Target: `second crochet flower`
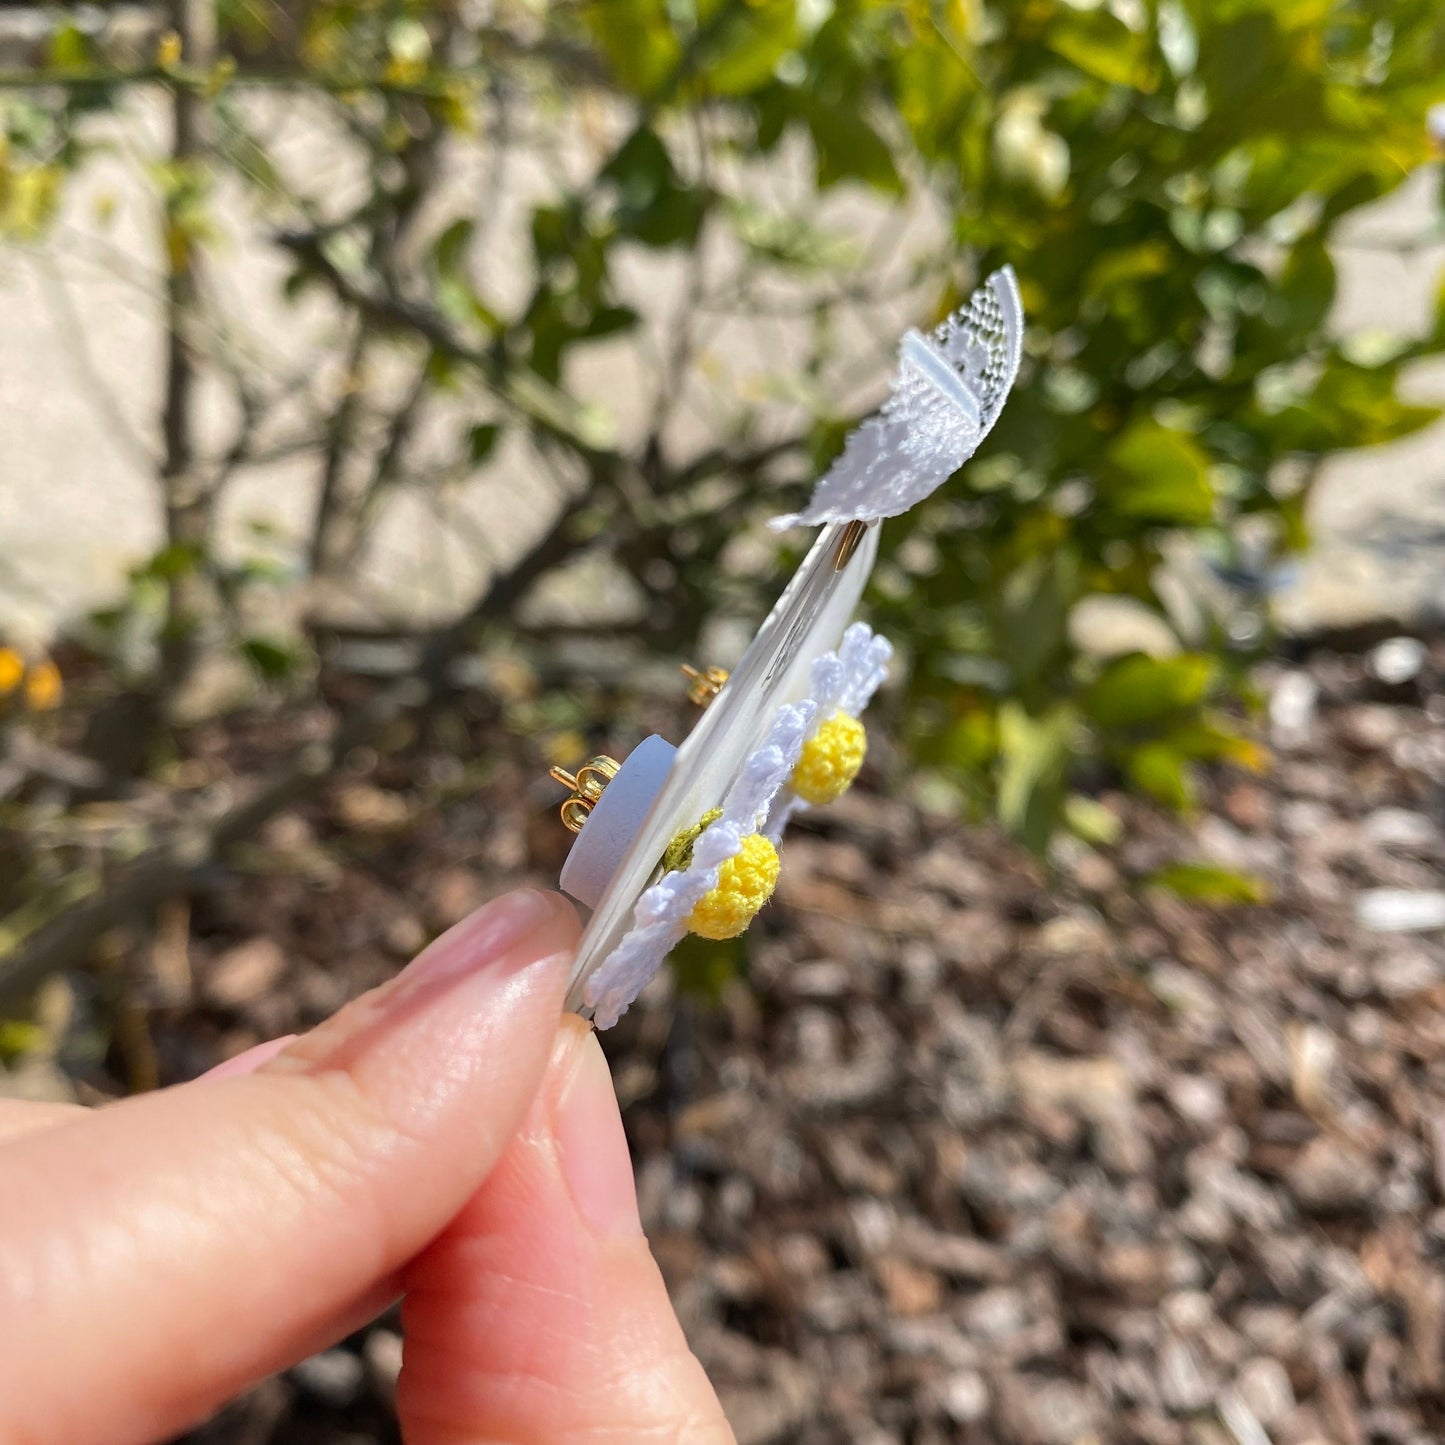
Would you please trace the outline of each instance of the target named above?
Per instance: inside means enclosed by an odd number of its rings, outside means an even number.
[[[798,796],[810,805],[821,806],[837,800],[856,779],[866,757],[867,745],[866,729],[857,718],[840,711],[821,724],[815,735],[804,744],[798,764],[791,778],[791,787]]]

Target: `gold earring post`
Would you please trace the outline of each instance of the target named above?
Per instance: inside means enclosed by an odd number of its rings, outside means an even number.
[[[865,534],[868,524],[860,520],[854,520],[847,523],[846,528],[840,536],[834,552],[833,567],[834,572],[842,572],[855,553]]]
[[[730,677],[728,670],[716,666],[701,670],[689,664],[681,664],[681,670],[690,683],[687,693],[688,700],[697,706],[706,708]]]

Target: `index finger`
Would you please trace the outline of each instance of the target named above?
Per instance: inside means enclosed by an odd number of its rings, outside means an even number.
[[[252,1075],[188,1085],[133,1099],[19,1138],[4,1147],[4,1188],[0,1190],[0,1440],[85,1440],[90,1445],[122,1445],[168,1437],[256,1379],[302,1356],[337,1315],[366,1304],[451,1219],[503,1151],[537,1088],[553,1037],[576,933],[576,915],[557,895],[525,893],[498,900],[433,945],[398,979],[360,1000]]]
[[[87,1111],[80,1105],[48,1101],[0,1100],[0,1146],[26,1135],[86,1116]]]

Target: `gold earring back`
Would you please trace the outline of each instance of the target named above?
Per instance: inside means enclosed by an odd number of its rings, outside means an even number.
[[[549,776],[571,790],[572,795],[562,803],[559,812],[563,823],[572,833],[579,833],[607,785],[619,770],[620,764],[609,756],[600,755],[591,759],[574,774],[560,767],[551,767]]]

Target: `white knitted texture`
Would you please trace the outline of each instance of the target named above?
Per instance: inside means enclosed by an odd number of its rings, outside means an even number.
[[[849,627],[837,654],[826,653],[814,662],[809,674],[814,696],[780,707],[763,742],[748,757],[722,803],[722,813],[696,840],[689,868],[669,872],[641,894],[634,908],[632,927],[586,981],[582,995],[599,1030],[612,1027],[656,973],[669,952],[686,935],[688,919],[699,902],[717,886],[720,866],[739,852],[744,838],[763,826],[796,767],[805,741],[814,735],[823,706],[829,717],[841,707],[856,717],[884,677],[891,646],[861,622]]]
[[[632,928],[586,982],[583,995],[598,1028],[611,1028],[657,971],[666,956],[687,932],[687,922],[696,905],[717,885],[720,866],[740,852],[744,837],[759,830],[774,796],[793,772],[816,707],[812,700],[781,706],[764,742],[748,758],[724,800],[722,813],[696,839],[689,868],[670,872],[643,893],[635,906]]]
[[[840,712],[859,718],[886,677],[893,649],[891,643],[862,623],[855,623],[847,629],[837,654],[825,654],[813,664],[810,674],[812,694],[817,707],[803,744],[810,742],[824,723]],[[775,799],[766,828],[767,835],[776,846],[794,816],[810,806],[788,786]]]
[[[900,345],[898,369],[889,398],[880,411],[852,432],[840,457],[818,483],[805,510],[773,519],[770,525],[779,530],[795,525],[877,519],[901,514],[931,494],[971,456],[995,424],[1016,378],[1021,354],[1023,314],[1014,273],[1006,266],[973,293],[967,304],[928,335],[910,329]]]

